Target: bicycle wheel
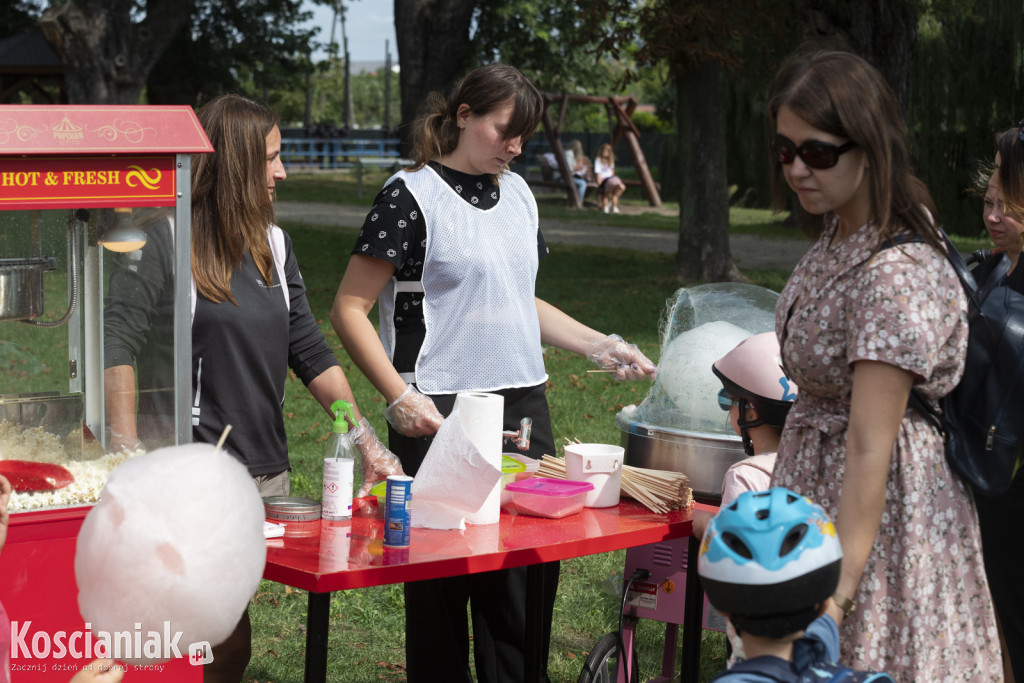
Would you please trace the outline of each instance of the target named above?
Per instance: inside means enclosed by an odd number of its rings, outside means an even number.
[[[591,651],[578,678],[577,683],[616,683],[619,662],[618,633],[608,633],[600,639]],[[631,683],[637,683],[639,675],[637,659],[635,650],[631,652],[630,675]]]

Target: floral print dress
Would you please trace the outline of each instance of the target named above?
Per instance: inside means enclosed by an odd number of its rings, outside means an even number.
[[[869,223],[843,240],[835,240],[835,220],[800,262],[779,298],[775,316],[785,367],[801,389],[783,432],[772,482],[808,496],[835,518],[845,467],[846,428],[849,416],[854,361],[869,360],[891,363],[916,375],[915,388],[934,400],[953,389],[962,372],[967,338],[964,294],[956,276],[942,253],[922,242],[907,243],[876,252],[877,232]],[[855,668],[889,672],[897,682],[1000,681],[1002,672],[996,624],[983,564],[977,518],[971,494],[946,464],[941,437],[917,411],[907,409],[890,460],[882,521],[854,600],[858,608],[841,624],[841,662]]]

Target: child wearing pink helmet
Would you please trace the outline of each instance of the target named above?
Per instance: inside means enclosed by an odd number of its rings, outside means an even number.
[[[733,465],[727,472],[724,479],[722,506],[726,505],[746,490],[768,490],[781,432],[787,415],[797,395],[797,387],[786,375],[781,366],[779,343],[773,331],[748,337],[715,363],[712,370],[724,385],[718,396],[721,409],[729,411],[731,424],[743,440],[744,450],[749,457]]]

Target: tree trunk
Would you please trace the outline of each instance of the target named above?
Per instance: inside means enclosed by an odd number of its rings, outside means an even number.
[[[403,142],[403,155],[408,153],[410,124],[415,120],[429,93],[436,90],[445,93],[462,74],[469,47],[469,33],[473,12],[477,4],[477,0],[394,0],[394,10],[397,50],[401,67],[399,82],[401,102],[401,121],[400,136]]]
[[[885,3],[874,0],[801,0],[800,12],[807,37],[833,39],[838,36],[847,48],[866,59],[881,72],[892,89],[902,112],[906,110],[911,58],[917,38],[918,4],[913,0],[891,0]]]
[[[177,32],[188,22],[194,0],[150,0],[146,5],[146,19],[134,24],[131,17],[132,0],[73,0],[47,10],[39,21],[44,35],[62,61],[69,103],[77,104],[137,104],[150,70],[169,45]]]
[[[705,62],[681,74],[677,86],[677,115],[683,172],[679,199],[680,217],[678,249],[676,257],[676,274],[681,282],[707,281],[746,281],[732,263],[728,236],[729,222],[728,191],[726,169],[725,113],[726,102],[719,65]]]

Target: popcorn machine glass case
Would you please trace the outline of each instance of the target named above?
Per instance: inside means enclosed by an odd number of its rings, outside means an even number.
[[[190,154],[213,151],[191,107],[127,106],[0,106],[0,469],[17,488],[11,504],[12,512],[86,505],[96,501],[110,468],[144,449],[190,442]]]

